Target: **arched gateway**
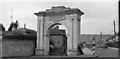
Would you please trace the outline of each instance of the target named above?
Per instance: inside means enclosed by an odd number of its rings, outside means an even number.
[[[67,35],[66,33],[67,39],[67,47],[66,45],[67,49],[67,53],[68,57],[70,55],[77,55],[77,51],[78,43],[80,40],[80,24],[81,18],[80,16],[84,14],[84,13],[79,10],[80,9],[74,8],[70,8],[62,6],[57,6],[59,7],[52,7],[52,9],[47,9],[46,11],[42,11],[34,14],[37,15],[37,42],[36,55],[49,55],[50,49],[49,50],[50,43],[49,45],[50,39],[50,32],[53,26],[57,25],[61,25],[65,26],[67,30]]]

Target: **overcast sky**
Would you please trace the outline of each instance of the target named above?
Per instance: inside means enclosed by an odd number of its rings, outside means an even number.
[[[79,8],[83,13],[84,11],[84,15],[81,16],[81,34],[89,34],[93,33],[98,34],[101,32],[105,33],[106,34],[114,33],[112,32],[113,30],[113,20],[117,21],[116,22],[116,31],[118,31],[118,3],[117,1],[119,0],[90,0],[92,1],[88,0],[78,0],[80,1],[74,0],[68,0],[70,1],[66,0],[65,1],[59,0],[53,0],[47,1],[45,0],[41,2],[41,0],[2,0],[4,1],[0,2],[0,23],[2,23],[6,28],[7,30],[11,21],[10,19],[11,11],[13,11],[13,21],[14,21],[18,20],[20,24],[20,27],[24,27],[23,26],[25,22],[27,24],[27,28],[33,29],[36,30],[37,28],[37,17],[33,14],[40,11],[46,11],[44,10],[49,9],[53,6],[62,6],[74,8]]]

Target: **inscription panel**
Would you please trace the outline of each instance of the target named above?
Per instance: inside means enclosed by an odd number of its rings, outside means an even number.
[[[61,15],[57,15],[59,16],[51,16],[49,17],[49,21],[53,21],[58,22],[64,20],[65,20],[65,16]]]

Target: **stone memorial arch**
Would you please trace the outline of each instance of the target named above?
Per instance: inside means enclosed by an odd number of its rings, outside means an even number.
[[[52,27],[56,25],[61,25],[65,26],[67,30],[67,35],[66,33],[67,39],[67,53],[68,57],[70,55],[77,55],[77,51],[78,43],[80,40],[80,31],[81,15],[85,14],[83,12],[76,8],[72,8],[61,6],[57,6],[59,7],[52,7],[52,9],[47,9],[46,11],[42,11],[34,14],[37,16],[37,44],[36,51],[36,55],[43,55],[41,56],[49,55],[49,44],[50,38],[48,37],[50,37],[49,33]]]

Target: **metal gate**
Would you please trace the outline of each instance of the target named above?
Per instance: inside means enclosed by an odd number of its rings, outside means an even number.
[[[63,35],[51,35],[50,44],[50,55],[61,55],[66,54],[67,47],[66,42],[67,44],[66,39],[67,38]]]

